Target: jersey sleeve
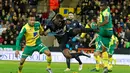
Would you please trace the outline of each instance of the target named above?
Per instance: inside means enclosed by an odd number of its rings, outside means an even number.
[[[40,24],[40,32],[43,32],[44,30],[42,26]]]
[[[119,38],[115,37],[116,44],[118,41],[118,39]]]
[[[52,27],[51,21],[49,24],[45,24],[44,27],[44,31],[47,31],[49,28],[51,31],[51,25]]]
[[[103,13],[104,18],[105,16],[109,16],[110,14],[110,12],[108,12],[107,8]]]
[[[16,50],[21,50],[20,43],[20,42],[26,31],[26,28],[24,27],[23,26],[16,40]]]

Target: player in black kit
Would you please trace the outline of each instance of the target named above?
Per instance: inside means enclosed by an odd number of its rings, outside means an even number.
[[[70,27],[70,28],[66,30],[64,29],[66,26],[66,20],[64,20],[64,17],[62,15],[58,14],[54,17],[54,19],[49,22],[49,23],[44,26],[45,35],[46,35],[50,34],[46,32],[49,28],[52,34],[53,33],[56,38],[57,38],[59,45],[60,43],[59,47],[65,57],[69,59],[71,58],[75,58],[81,55],[87,55],[88,57],[88,54],[84,53],[86,52],[76,53],[70,53],[69,49],[67,49],[65,48],[68,41],[69,41],[70,37],[74,37],[75,36],[79,33],[81,32],[81,27],[79,25],[73,28]]]

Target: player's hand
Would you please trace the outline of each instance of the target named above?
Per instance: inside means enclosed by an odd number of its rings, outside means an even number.
[[[43,35],[46,36],[48,35],[48,32],[44,32]]]
[[[93,46],[91,45],[93,44],[89,43],[89,47]]]
[[[15,57],[18,58],[19,52],[17,49],[15,52]]]

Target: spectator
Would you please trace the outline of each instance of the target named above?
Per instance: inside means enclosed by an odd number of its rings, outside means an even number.
[[[5,12],[5,14],[8,14],[9,12],[10,7],[8,3],[8,1],[5,1],[4,7],[3,8]]]
[[[10,40],[10,45],[15,45],[15,44],[14,41],[15,43],[14,37],[15,36],[11,35]]]
[[[38,2],[38,0],[28,0],[30,5],[30,8],[36,8],[36,6]]]
[[[37,13],[40,20],[39,20],[42,24],[42,13],[43,15],[42,10],[38,10],[40,11]]]
[[[0,34],[0,46],[4,41],[4,40]]]
[[[12,18],[10,14],[11,13],[8,13],[5,19],[6,20],[10,22],[11,22],[11,18]]]
[[[125,0],[123,3],[123,6],[127,6],[127,4]]]
[[[12,21],[14,24],[15,25],[17,25],[18,21],[18,19],[15,11]]]
[[[49,12],[46,10],[48,9],[45,9],[42,15],[42,24],[45,24],[46,20],[47,18],[48,20]]]
[[[2,14],[1,19],[4,20],[5,20],[6,17],[5,12],[6,11],[2,10]]]
[[[19,32],[20,31],[16,31],[15,37],[18,36]]]
[[[114,14],[116,13],[112,13],[112,20],[114,23],[116,18],[117,19],[116,15]]]
[[[5,35],[3,44],[6,45],[10,43],[10,41],[7,35],[6,37]]]
[[[123,27],[123,30],[125,33],[128,28],[126,24],[126,22]]]
[[[90,35],[88,33],[86,37],[83,41],[83,46],[87,48],[89,47],[88,44],[89,46],[90,40]]]
[[[26,10],[25,3],[21,0],[19,5],[20,11],[21,9],[20,13],[23,14],[25,13],[25,8]]]
[[[122,29],[121,32],[119,35],[121,38],[125,38],[125,33]]]
[[[33,8],[31,11],[32,15],[35,16],[36,16],[36,11],[37,13],[36,8]]]
[[[126,6],[124,6],[122,12],[123,17],[128,15],[128,10]]]
[[[14,40],[11,40],[10,43],[10,45],[15,45]]]
[[[130,20],[128,19],[126,24],[127,24],[128,29],[130,30]]]
[[[119,6],[118,4],[117,9],[120,14],[122,11],[122,9],[120,5]]]
[[[114,13],[116,9],[115,10],[115,5],[113,5],[111,9],[111,12]]]
[[[10,22],[8,21],[6,21],[5,25],[4,23],[4,28],[8,28],[10,26]]]
[[[1,44],[6,45],[8,44],[7,41],[5,41]]]
[[[31,11],[29,10],[31,9],[27,9],[27,10],[26,14],[28,19],[29,16]]]
[[[16,12],[17,16],[19,15],[17,14],[22,14],[21,11],[21,9],[19,7]]]
[[[1,21],[0,24],[0,30],[3,26],[3,21]]]
[[[127,10],[128,10],[128,14],[130,14],[130,2],[127,4],[129,4]]]
[[[3,37],[3,34],[2,34],[4,31],[6,31],[7,27],[6,29],[5,25],[2,25],[2,28],[0,28],[0,34],[1,36],[1,33]]]
[[[114,4],[113,0],[111,1],[110,2],[109,6],[110,4],[110,8],[113,8],[111,7],[115,5]]]
[[[122,27],[121,27],[119,22],[116,29],[117,31],[118,36],[121,32],[122,30]]]
[[[0,16],[2,16],[2,0],[0,0]]]
[[[123,20],[126,24],[127,18],[127,16],[122,16],[124,17]]]
[[[130,30],[128,28],[125,33],[125,40],[126,38],[129,42],[130,40]]]
[[[115,12],[116,18],[117,16],[119,21],[120,14],[118,10],[116,8]]]
[[[122,18],[120,20],[120,26],[123,27],[124,26],[124,22]]]
[[[11,7],[10,10],[10,12],[9,12],[11,16],[12,18],[15,12],[13,7]]]

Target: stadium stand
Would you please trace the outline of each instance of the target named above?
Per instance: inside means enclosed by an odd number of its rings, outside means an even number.
[[[18,34],[23,25],[27,22],[27,19],[29,15],[35,15],[37,20],[38,21],[40,21],[43,25],[46,21],[46,19],[50,18],[49,16],[51,12],[48,12],[48,10],[40,11],[42,10],[37,11],[37,7],[38,3],[39,0],[5,0],[0,0],[0,34],[0,44],[5,45],[15,45],[15,41]],[[130,42],[130,1],[128,0],[107,0],[111,9],[111,10],[113,21],[114,31],[115,29],[117,36],[123,38],[119,40],[120,42],[119,48],[117,49],[124,48],[124,44],[126,40],[127,41]],[[91,19],[99,14],[99,9],[100,0],[79,0],[79,4],[76,6],[81,8],[81,12],[78,14],[76,15],[81,17],[81,20],[80,20],[84,25],[88,24]],[[81,48],[82,47],[88,48],[88,44],[91,40],[93,36],[93,33],[89,33],[91,34],[88,34],[84,40],[85,41],[81,44]],[[23,40],[21,44],[24,48],[25,41]],[[51,13],[55,14],[54,11]],[[76,8],[75,6],[75,10],[77,10]],[[64,4],[64,1],[63,2]]]

